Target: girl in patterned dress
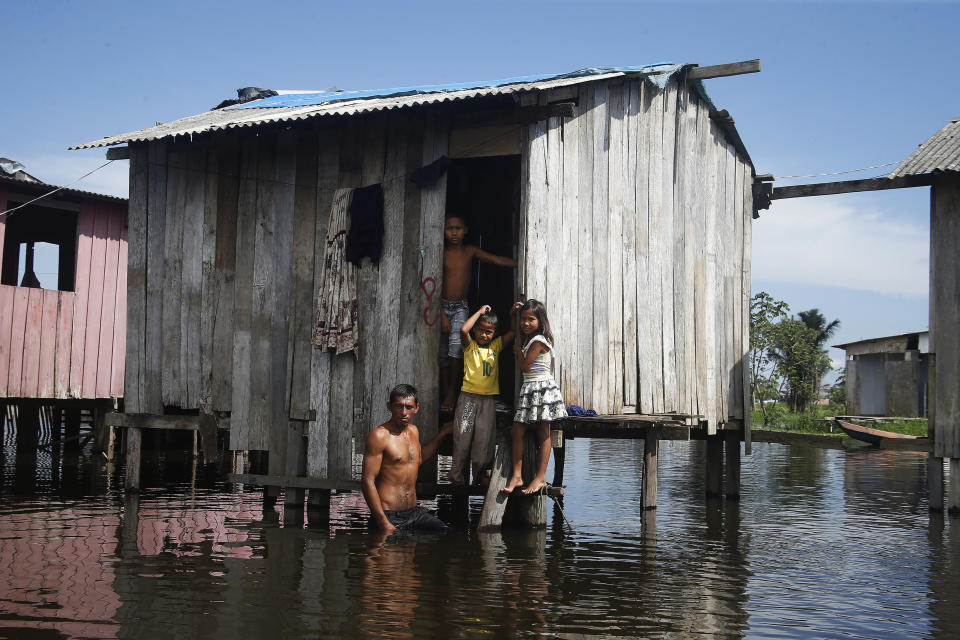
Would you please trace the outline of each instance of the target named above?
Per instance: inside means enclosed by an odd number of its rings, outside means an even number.
[[[520,339],[513,345],[523,377],[511,435],[512,441],[512,475],[502,491],[509,493],[522,485],[522,461],[524,433],[528,427],[535,426],[539,449],[537,472],[522,494],[537,494],[546,484],[545,477],[551,449],[549,423],[567,416],[560,390],[552,376],[552,359],[553,339],[545,307],[541,302],[533,299],[513,305],[512,313],[520,312]]]

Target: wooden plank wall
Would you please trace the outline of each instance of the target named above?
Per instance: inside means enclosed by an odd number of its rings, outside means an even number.
[[[956,249],[960,234],[960,180],[948,179],[934,185],[931,191],[931,203],[930,312],[930,352],[935,355],[934,407],[933,412],[934,456],[939,457],[960,458],[960,354],[960,326],[960,264]]]
[[[712,434],[720,424],[744,418],[744,356],[748,350],[750,198],[752,167],[734,149],[697,95],[675,81],[662,90],[641,80],[581,84],[576,117],[531,123],[523,135],[524,220],[521,242],[521,292],[545,302],[557,342],[559,377],[566,402],[590,407],[602,414],[679,412],[703,416]],[[549,92],[520,98],[526,104],[555,102],[567,96]],[[577,251],[556,251],[561,237],[564,247],[577,246]]]
[[[407,180],[410,171],[447,153],[448,122],[441,114],[409,113],[353,120],[318,130],[219,134],[199,143],[176,145],[161,142],[131,146],[131,227],[127,351],[131,354],[125,383],[135,410],[161,414],[164,406],[231,412],[231,449],[270,450],[271,473],[293,470],[290,459],[283,465],[287,450],[297,444],[299,424],[307,424],[307,474],[316,477],[351,477],[353,457],[369,430],[389,418],[385,408],[389,389],[399,382],[411,382],[421,390],[421,429],[428,438],[434,433],[439,400],[436,362],[446,180],[422,189]],[[327,228],[336,189],[381,183],[384,191],[384,252],[378,266],[365,259],[359,268],[360,346],[358,357],[321,352],[310,345],[326,242]]]
[[[0,285],[0,397],[79,399],[113,398],[122,396],[125,359],[127,256],[126,212],[118,205],[84,200],[78,219],[78,249],[75,290],[71,292]]]

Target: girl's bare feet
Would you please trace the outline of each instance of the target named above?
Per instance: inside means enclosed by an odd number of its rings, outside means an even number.
[[[524,489],[522,491],[523,494],[528,495],[539,493],[543,488],[547,486],[544,478],[538,476],[534,478],[528,486]]]
[[[510,494],[516,489],[522,486],[523,482],[522,477],[518,476],[511,476],[511,477],[506,485],[500,492]]]

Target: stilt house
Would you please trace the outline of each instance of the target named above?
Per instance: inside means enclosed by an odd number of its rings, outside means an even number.
[[[167,411],[196,410],[229,424],[231,450],[269,450],[270,473],[349,479],[352,457],[371,428],[385,421],[388,389],[400,381],[421,389],[420,426],[427,438],[437,429],[439,320],[444,216],[452,210],[467,215],[473,241],[492,253],[518,256],[517,274],[495,267],[475,273],[471,305],[490,303],[504,316],[517,296],[545,301],[557,340],[557,376],[567,401],[607,414],[685,414],[710,431],[748,428],[745,355],[748,350],[753,166],[727,112],[715,110],[703,89],[702,79],[760,70],[757,61],[714,67],[671,65],[586,70],[560,75],[381,91],[283,92],[76,147],[128,145],[111,153],[130,158],[130,227],[125,412],[161,416]],[[312,346],[330,221],[344,209],[345,190],[379,184],[383,193],[382,254],[376,264],[364,258],[357,275],[359,347],[341,355]],[[409,179],[421,167],[428,176],[418,184]],[[512,387],[505,382],[502,395],[512,403]]]
[[[127,281],[127,218],[125,199],[64,188],[46,197],[41,197],[58,188],[31,177],[16,163],[5,161],[5,168],[0,168],[0,213],[0,234],[0,397],[6,404],[24,400],[109,400],[123,396]],[[47,243],[57,258],[44,264],[57,272],[44,275],[44,282],[37,277],[33,254],[38,243]]]

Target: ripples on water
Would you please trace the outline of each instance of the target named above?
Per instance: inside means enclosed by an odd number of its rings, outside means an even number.
[[[222,484],[215,469],[198,468],[194,482],[169,483],[194,476],[191,459],[176,451],[146,459],[141,497],[124,497],[117,484],[123,475],[106,472],[91,454],[42,450],[34,461],[18,460],[9,439],[0,451],[3,468],[0,498],[0,638],[75,638],[520,637],[852,637],[956,637],[960,615],[960,539],[955,522],[926,512],[925,456],[911,453],[829,450],[759,443],[744,461],[741,501],[704,500],[702,471],[705,448],[697,442],[661,442],[659,510],[644,514],[639,503],[642,443],[575,439],[568,443],[565,511],[572,530],[554,510],[546,531],[481,534],[462,530],[440,537],[382,537],[366,530],[366,510],[358,494],[334,495],[330,529],[309,528],[300,520],[284,522],[280,509],[264,512],[260,490]],[[452,518],[451,504],[425,503]],[[477,518],[481,502],[473,500],[470,515]]]

